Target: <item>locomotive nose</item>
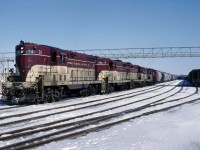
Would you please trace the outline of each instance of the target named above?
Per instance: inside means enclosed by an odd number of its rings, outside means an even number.
[[[31,49],[33,48],[22,47],[18,47],[20,48],[16,49],[16,64],[19,69],[19,71],[21,78],[21,82],[25,82],[26,81],[26,77],[28,72],[32,66],[38,63],[37,59],[36,50]]]

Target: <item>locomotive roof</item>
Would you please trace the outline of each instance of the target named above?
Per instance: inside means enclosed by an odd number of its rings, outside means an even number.
[[[21,41],[20,42],[17,46],[31,45],[32,46],[43,46],[51,48],[57,51],[58,52],[62,53],[69,52],[74,54],[83,55],[91,57],[98,57],[96,56],[90,55],[76,52],[74,51],[69,50],[65,50],[52,46],[40,44],[33,43]]]
[[[60,54],[64,53],[62,54],[69,53],[77,55],[76,54],[79,56],[87,56],[91,58],[92,60],[93,61],[97,59],[98,60],[102,60],[110,62],[110,61],[114,62],[118,64],[122,63],[124,64],[131,65],[138,68],[142,68],[146,70],[146,69],[150,70],[149,69],[153,70],[155,69],[148,68],[133,64],[129,62],[124,62],[121,60],[113,60],[109,58],[94,56],[95,55],[90,55],[76,52],[71,50],[65,50],[52,46],[45,45],[41,44],[32,43],[28,42],[25,42],[21,40],[19,44],[17,45],[15,45],[17,46],[15,47],[28,45],[33,46],[43,46],[48,47],[57,51],[58,52],[62,53]],[[190,72],[194,71],[192,72],[196,71],[195,72],[197,71],[200,72],[200,69],[195,69]],[[163,70],[162,72],[164,73]]]

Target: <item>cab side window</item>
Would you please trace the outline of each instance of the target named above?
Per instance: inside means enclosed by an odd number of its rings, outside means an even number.
[[[63,63],[64,65],[65,61],[66,56],[62,54],[60,56],[61,63]]]
[[[55,52],[51,52],[51,60],[52,64],[54,62],[56,62],[57,57],[57,53]]]

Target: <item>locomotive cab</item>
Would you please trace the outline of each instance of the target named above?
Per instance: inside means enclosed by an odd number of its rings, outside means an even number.
[[[22,40],[19,45],[16,46],[16,70],[17,70],[20,77],[20,82],[25,82],[27,80],[27,76],[28,72],[32,66],[33,66],[38,63],[38,53],[39,53],[36,46],[33,44],[27,43],[26,45]],[[33,79],[32,82],[34,82]]]
[[[35,95],[29,94],[37,90],[37,84],[36,86],[38,80],[36,79],[38,78],[37,74],[27,77],[31,67],[38,63],[38,52],[37,48],[35,44],[27,43],[22,42],[24,41],[20,41],[20,44],[16,46],[15,50],[16,58],[16,64],[14,65],[16,69],[15,68],[16,71],[11,70],[10,76],[7,79],[8,81],[2,84],[2,94],[3,100],[9,100],[18,101],[20,98],[20,101],[26,101],[27,99],[30,101],[34,100]],[[30,82],[25,82],[28,80]]]

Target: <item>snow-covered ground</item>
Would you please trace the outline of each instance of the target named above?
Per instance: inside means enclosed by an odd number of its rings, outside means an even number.
[[[168,111],[147,116],[123,123],[102,131],[90,133],[84,136],[73,139],[66,139],[62,141],[54,142],[35,148],[37,150],[49,149],[60,150],[111,150],[120,150],[171,150],[196,150],[200,149],[200,101],[195,103],[186,105],[172,109]],[[120,105],[149,97],[153,97],[148,100],[111,110],[110,111],[95,115],[107,114],[135,108],[166,97],[176,92],[181,91],[174,96],[165,99],[162,101],[169,101],[178,98],[182,98],[195,93],[196,89],[193,87],[185,87],[181,89],[180,86],[176,86],[174,90],[162,95],[156,96],[158,94],[173,88],[176,85],[181,81],[178,81],[164,88],[153,91],[146,94],[139,95],[132,98],[127,98],[122,101],[118,101],[90,108],[69,112],[43,118],[37,120],[27,121],[23,123],[9,126],[0,127],[0,133],[24,127],[28,127],[30,126],[75,116],[100,110],[111,107]],[[1,110],[0,117],[21,113],[40,110],[50,108],[54,108],[71,104],[73,104],[85,101],[90,101],[95,99],[108,98],[112,96],[134,92],[150,88],[148,87],[147,87],[105,95],[99,95],[83,98],[79,98],[70,100],[62,101],[55,103],[40,105],[33,105],[20,108],[15,108],[8,110]],[[46,111],[26,116],[9,118],[0,120],[0,123],[12,121],[29,117],[44,115],[50,113],[65,110],[66,108],[61,108],[57,110]],[[159,109],[172,105],[167,103],[164,105],[159,105],[154,108],[148,108],[141,111],[128,114],[121,118],[124,118],[132,116],[155,109]],[[9,141],[0,141],[0,147],[14,143],[18,141],[22,141],[26,139],[26,137],[22,137]],[[172,104],[178,104],[192,99],[193,98],[200,98],[200,93],[196,93],[193,97],[186,98],[176,102]],[[45,133],[41,132],[34,135],[30,138],[36,137],[45,134]],[[81,106],[73,106],[66,109],[79,107]],[[0,108],[7,107],[11,107],[9,106],[1,106]],[[50,133],[57,129],[46,132]],[[112,121],[119,119],[117,118]]]
[[[91,133],[85,136],[74,139],[70,139],[57,142],[53,142],[41,147],[35,149],[40,150],[46,149],[63,150],[199,150],[200,148],[200,103],[196,103],[187,105],[173,109],[169,111],[156,114],[140,118],[135,120],[120,124],[108,129],[98,132]]]

